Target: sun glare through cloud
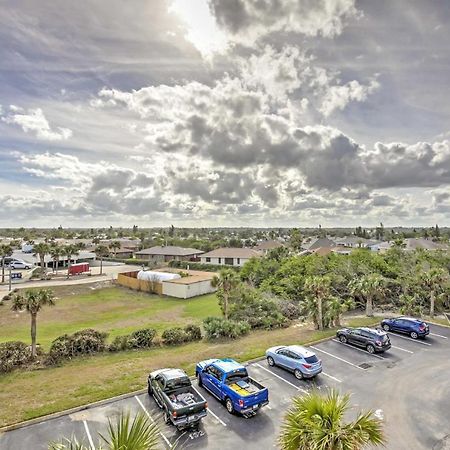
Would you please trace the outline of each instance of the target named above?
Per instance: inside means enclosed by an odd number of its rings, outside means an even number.
[[[170,11],[175,12],[188,27],[187,39],[206,57],[210,56],[214,53],[224,51],[227,47],[228,42],[225,33],[218,28],[216,21],[209,8],[207,0],[173,0]]]

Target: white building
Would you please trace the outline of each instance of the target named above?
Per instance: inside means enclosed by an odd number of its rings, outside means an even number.
[[[203,254],[200,257],[201,263],[208,264],[222,265],[237,266],[242,266],[249,260],[254,257],[261,257],[262,253],[253,249],[247,248],[219,248]]]

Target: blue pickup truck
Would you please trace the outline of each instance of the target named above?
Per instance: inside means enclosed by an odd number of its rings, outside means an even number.
[[[245,367],[232,359],[210,359],[198,363],[196,367],[196,376],[200,387],[204,387],[215,397],[225,404],[226,408],[230,414],[239,413],[245,416],[253,415],[262,407],[269,403],[268,394],[268,389],[250,377]]]

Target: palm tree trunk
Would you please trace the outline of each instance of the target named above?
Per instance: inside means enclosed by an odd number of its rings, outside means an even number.
[[[36,355],[36,328],[37,314],[31,314],[31,338],[32,354],[32,358],[35,359]]]
[[[69,277],[71,265],[71,256],[69,256],[68,259],[67,278],[68,279]]]
[[[323,316],[322,299],[319,295],[317,298],[318,322],[318,328],[319,330],[323,330]]]
[[[5,266],[4,268],[5,261],[5,256],[3,256],[2,259],[2,283],[4,283],[5,279]]]
[[[55,261],[56,263],[55,271],[56,275],[58,274],[59,258],[58,256]]]
[[[228,319],[228,293],[227,295],[224,291],[223,300],[223,302],[224,316],[227,321]]]
[[[43,278],[46,272],[45,267],[45,253],[43,256],[41,253],[40,258],[41,271],[41,275]]]
[[[100,275],[102,275],[103,271],[103,257],[101,257],[100,260]],[[152,289],[153,291],[153,286]]]
[[[430,317],[432,317],[433,318],[435,314],[435,294],[434,290],[431,290],[430,297]]]
[[[373,315],[373,300],[372,296],[368,296],[366,300],[366,314],[368,317],[372,317]]]

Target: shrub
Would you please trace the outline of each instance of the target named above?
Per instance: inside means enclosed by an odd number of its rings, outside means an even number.
[[[199,326],[190,324],[192,325],[187,325],[184,329],[184,330],[188,336],[188,340],[190,341],[194,341],[201,340],[202,338],[201,328]]]
[[[173,327],[175,328],[170,328],[165,330],[162,335],[162,340],[163,344],[168,345],[178,345],[186,342],[190,339],[186,332],[182,328],[178,327]]]
[[[173,260],[168,263],[169,267],[186,269],[189,265],[189,269],[206,271],[215,272],[219,271],[225,267],[222,265],[208,264],[204,264],[199,262],[185,261],[177,261]],[[228,268],[239,272],[241,268],[237,266],[225,266]]]
[[[231,338],[233,339],[246,334],[250,331],[250,325],[244,321],[239,322],[231,320],[227,320],[223,318],[213,317],[207,317],[203,322],[207,338],[209,339],[226,338]]]
[[[298,319],[301,317],[301,310],[298,304],[295,303],[287,300],[280,300],[278,304],[278,305],[283,316],[289,320],[293,320]]]
[[[147,348],[151,346],[156,335],[156,330],[149,328],[138,330],[130,334],[128,340],[128,348]]]
[[[8,342],[0,343],[0,372],[8,372],[27,363],[31,360],[31,352],[29,348],[25,343],[16,341],[12,341]]]
[[[111,343],[108,348],[109,351],[114,352],[121,351],[129,349],[129,341],[130,335],[124,335],[120,336],[117,336]]]
[[[72,335],[63,335],[54,340],[50,348],[48,362],[51,364],[57,363],[64,359],[70,359],[77,356],[86,355],[104,351],[107,348],[106,343],[107,333],[101,332],[91,329],[87,329],[76,332]]]

